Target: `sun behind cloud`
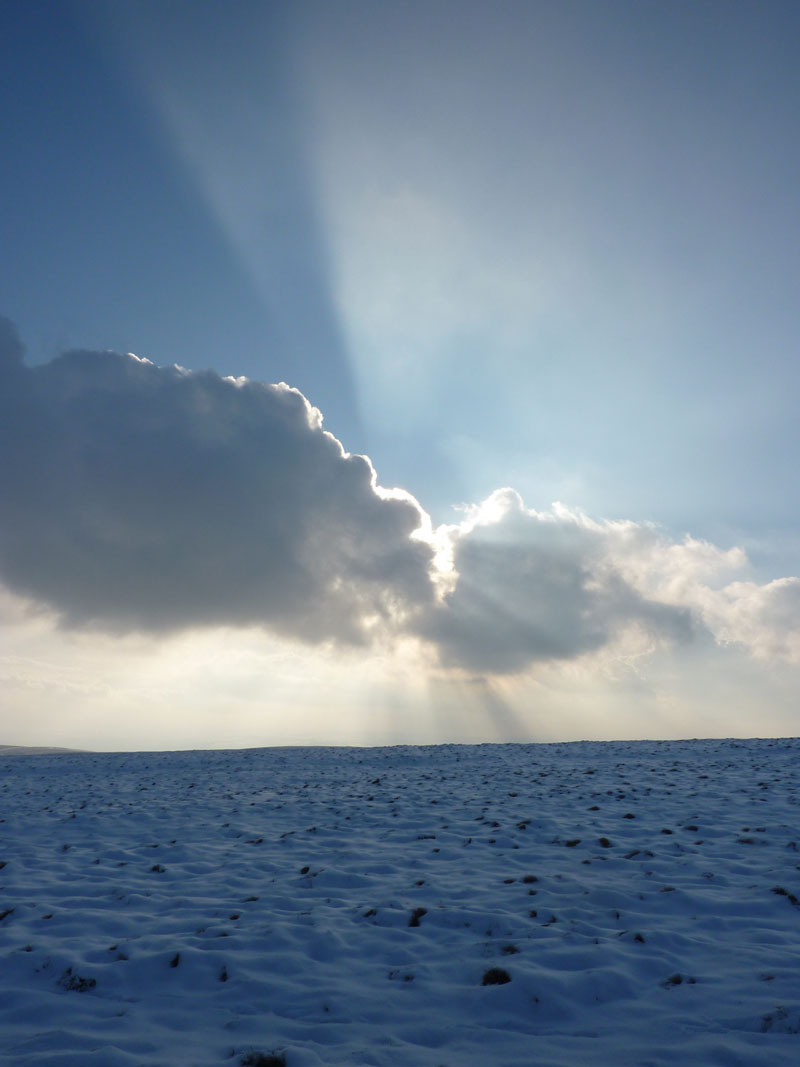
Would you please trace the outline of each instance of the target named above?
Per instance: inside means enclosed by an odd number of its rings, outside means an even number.
[[[689,537],[675,543],[653,524],[595,519],[559,504],[544,512],[529,508],[512,488],[498,489],[456,523],[434,527],[424,507],[406,490],[382,488],[369,458],[349,453],[323,426],[323,417],[296,388],[157,365],[140,356],[75,350],[34,368],[25,366],[17,333],[6,320],[0,340],[1,429],[3,514],[0,518],[0,579],[9,591],[42,613],[87,656],[92,642],[137,660],[158,640],[176,659],[153,658],[153,690],[174,685],[156,664],[183,662],[193,673],[207,634],[241,634],[243,646],[300,662],[358,703],[345,676],[359,657],[362,688],[386,693],[386,679],[419,676],[400,701],[407,724],[411,707],[429,706],[425,677],[435,680],[443,715],[452,722],[458,688],[464,718],[505,708],[506,729],[517,735],[525,686],[534,694],[575,669],[587,694],[593,679],[608,688],[610,666],[647,673],[647,662],[713,660],[723,647],[746,659],[791,664],[800,658],[800,581],[791,577],[756,583],[741,548],[725,549]],[[242,665],[227,654],[233,693]],[[230,650],[233,637],[217,637]]]

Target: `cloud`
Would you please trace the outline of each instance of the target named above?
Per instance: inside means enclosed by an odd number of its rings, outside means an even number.
[[[800,579],[786,576],[761,585],[752,581],[735,581],[717,590],[699,587],[694,592],[697,613],[720,644],[735,644],[745,647],[755,659],[770,661],[781,660],[800,663]]]
[[[514,673],[540,661],[573,659],[615,643],[619,637],[634,631],[655,643],[690,639],[692,628],[690,613],[683,607],[649,598],[626,578],[614,558],[615,529],[612,524],[601,525],[563,508],[547,514],[527,509],[515,490],[497,490],[461,524],[439,532],[448,539],[454,573],[451,590],[424,616],[423,632],[437,645],[444,663],[490,673]]]
[[[516,491],[503,488],[468,513],[464,522],[441,529],[453,567],[449,592],[422,617],[424,632],[438,647],[444,663],[489,673],[515,673],[541,661],[571,660],[604,649],[617,656],[632,648],[638,654],[668,645],[684,644],[697,634],[710,635],[719,646],[736,646],[758,661],[800,662],[800,578],[784,577],[761,584],[748,578],[749,560],[741,547],[726,549],[689,536],[675,542],[651,522],[597,520],[558,504],[548,513],[526,508]]]
[[[721,644],[745,648],[754,659],[800,661],[800,578],[781,578],[762,585],[752,580],[745,553],[688,537],[678,543],[650,523],[596,520],[558,504],[546,513],[527,508],[516,491],[501,488],[459,522],[432,530],[428,515],[408,492],[380,488],[369,458],[349,454],[322,425],[322,416],[296,389],[154,365],[129,353],[71,351],[41,366],[27,367],[14,327],[0,319],[0,580],[10,591],[55,610],[62,626],[113,633],[165,633],[205,627],[254,627],[304,642],[361,645],[386,637],[413,638],[430,647],[441,666],[476,675],[513,675],[545,663],[567,662],[602,653],[614,658],[688,642],[699,632]]]
[[[663,604],[683,607],[690,612],[697,625],[708,631],[719,645],[734,645],[745,649],[755,660],[800,662],[800,578],[782,577],[761,584],[749,578],[750,565],[746,553],[738,546],[725,549],[688,535],[680,542],[673,542],[653,525],[622,522],[604,524],[610,538],[610,550],[625,578],[645,595]]]
[[[6,321],[0,331],[0,394],[3,406],[0,428],[0,576],[11,590],[53,607],[65,625],[123,631],[167,631],[205,625],[261,625],[276,632],[313,642],[330,639],[359,644],[378,625],[392,624],[431,600],[431,546],[410,536],[425,518],[412,497],[379,491],[369,459],[347,453],[323,427],[320,414],[294,389],[157,366],[131,355],[73,350],[42,366],[25,367],[16,333]]]
[[[527,509],[513,489],[497,490],[461,524],[447,528],[446,535],[457,580],[451,578],[452,592],[426,618],[447,662],[481,664],[483,669],[500,673],[519,670],[531,662],[572,658],[604,648],[619,650],[635,636],[639,650],[688,641],[693,634],[706,633],[720,646],[734,646],[760,661],[800,663],[800,578],[782,577],[761,584],[749,578],[749,558],[741,547],[723,548],[688,535],[676,542],[651,522],[597,520],[558,504],[548,513]]]

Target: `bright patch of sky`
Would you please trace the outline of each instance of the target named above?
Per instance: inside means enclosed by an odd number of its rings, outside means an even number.
[[[89,661],[134,664],[168,693],[163,656],[177,675],[196,661],[172,629],[155,661],[117,637],[65,636],[65,620],[110,630],[187,627],[204,649],[192,620],[255,649],[252,626],[266,626],[285,656],[303,658],[316,693],[263,662],[274,688],[243,681],[228,660],[229,712],[202,735],[215,741],[285,736],[257,702],[296,704],[303,739],[389,738],[401,718],[418,740],[504,736],[637,736],[635,702],[651,707],[661,734],[726,732],[720,706],[733,676],[737,732],[758,732],[749,716],[769,691],[775,708],[769,731],[784,732],[800,630],[796,581],[800,559],[794,468],[800,437],[793,401],[798,389],[800,153],[797,137],[799,14],[791,4],[529,2],[153,3],[7,1],[0,12],[3,166],[0,170],[0,311],[18,326],[37,385],[7,364],[17,399],[6,410],[4,493],[16,503],[1,557],[9,607],[2,628],[21,642],[10,667],[17,704],[51,722],[55,697],[30,697],[75,640]],[[380,485],[400,487],[420,502],[375,492],[370,470],[278,414],[280,399],[240,381],[235,402],[221,381],[241,378],[299,388],[349,453],[368,453]],[[152,361],[138,376],[111,356],[103,386],[118,420],[87,418],[78,435],[64,400],[68,386],[91,413],[92,353],[110,349]],[[160,507],[152,484],[120,512],[85,455],[109,456],[109,471],[132,486],[190,469],[196,479]],[[173,598],[161,602],[138,557],[113,554],[155,525],[171,548]],[[201,410],[226,428],[224,460],[238,472],[235,487],[208,464],[190,415]],[[196,553],[221,551],[228,517],[231,558],[246,559],[252,583],[225,563],[197,582],[190,553],[174,553],[197,528]],[[328,643],[346,640],[370,640],[369,664],[357,698]],[[62,441],[58,490],[42,489],[36,438]],[[160,398],[159,438],[135,449],[145,395]],[[407,687],[395,717],[388,694],[413,660],[422,680]],[[420,509],[437,539],[401,545]],[[267,457],[246,450],[277,443],[292,460],[288,476]],[[22,604],[47,605],[34,639],[23,623]],[[59,521],[40,558],[44,502]],[[105,696],[128,708],[123,666]],[[174,706],[187,709],[202,687],[183,681]],[[243,493],[262,485],[264,507],[242,508]],[[290,518],[280,532],[266,505],[273,497]],[[494,519],[476,523],[473,506],[489,499]],[[318,492],[310,472],[318,461],[331,477]],[[442,545],[460,577],[441,579]],[[321,710],[330,691],[350,713]],[[22,469],[41,498],[27,506]],[[92,583],[74,561],[92,556]],[[176,364],[212,377],[156,370]],[[60,512],[68,485],[79,504]]]

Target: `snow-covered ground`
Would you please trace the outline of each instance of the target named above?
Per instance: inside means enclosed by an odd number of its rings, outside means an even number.
[[[294,1067],[349,1064],[395,1067],[547,1067],[583,1065],[792,1065],[800,1062],[800,745],[799,739],[317,749],[308,748],[176,753],[20,755],[0,757],[0,1062],[8,1065],[194,1066],[278,1062]]]

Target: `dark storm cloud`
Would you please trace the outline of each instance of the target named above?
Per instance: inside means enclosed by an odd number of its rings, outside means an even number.
[[[287,387],[228,380],[211,373],[190,373],[111,352],[71,351],[43,366],[25,367],[14,329],[5,321],[0,329],[0,577],[10,589],[54,607],[66,625],[164,632],[198,625],[257,624],[304,640],[360,642],[375,623],[404,615],[431,601],[430,546],[409,536],[420,525],[421,511],[408,499],[385,499],[375,490],[373,469],[364,456],[346,455],[301,394]]]

